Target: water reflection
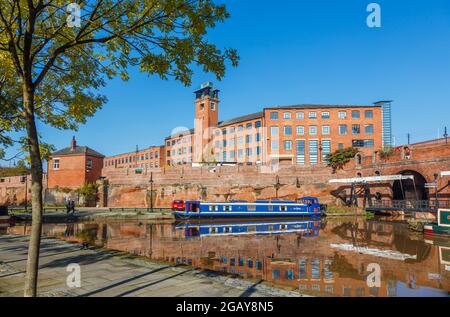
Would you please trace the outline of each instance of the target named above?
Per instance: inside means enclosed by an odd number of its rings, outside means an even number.
[[[71,241],[86,242],[92,245],[125,251],[157,260],[194,266],[198,268],[235,274],[247,279],[262,280],[291,287],[313,295],[330,296],[448,296],[450,264],[449,257],[450,244],[448,240],[436,241],[410,232],[405,223],[388,221],[380,219],[341,218],[318,221],[314,220],[252,220],[241,222],[224,221],[174,222],[90,222],[66,224],[45,224],[43,228],[44,235],[55,236]],[[369,287],[365,281],[370,273],[367,269],[370,263],[378,263],[381,268],[381,288]],[[31,228],[22,224],[8,229],[7,233],[28,234]]]

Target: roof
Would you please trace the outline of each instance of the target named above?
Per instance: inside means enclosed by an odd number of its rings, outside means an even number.
[[[331,108],[358,108],[377,107],[381,107],[381,105],[380,104],[370,105],[345,105],[315,104],[298,104],[296,105],[276,106],[265,107],[265,109],[301,109],[299,108],[306,109],[312,109]]]
[[[108,159],[117,157],[127,155],[139,153],[158,148],[164,147],[164,145],[155,145],[145,148],[136,150],[113,155],[107,156]]]
[[[222,121],[218,123],[218,126],[221,127],[225,126],[242,122],[251,120],[258,119],[263,117],[263,112],[259,112],[251,114],[250,114],[234,118],[228,120]]]
[[[186,130],[182,130],[176,133],[174,133],[170,136],[166,137],[165,140],[166,140],[178,137],[180,136],[191,135],[195,133],[195,129],[193,127],[192,129]]]
[[[223,121],[218,122],[218,127],[222,127],[234,124],[251,120],[258,119],[263,117],[263,112],[259,112],[251,114],[250,114],[238,117]],[[171,136],[166,137],[165,140],[166,140],[180,136],[189,135],[191,135],[195,133],[195,129],[189,129],[191,130],[186,130],[175,133]]]
[[[55,156],[74,155],[86,155],[100,157],[105,157],[104,155],[86,146],[76,146],[74,150],[69,146],[70,147],[67,147],[52,153],[51,156]]]

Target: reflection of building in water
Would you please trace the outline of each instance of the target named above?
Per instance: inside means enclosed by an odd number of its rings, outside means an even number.
[[[372,221],[349,222],[334,220],[328,222],[320,232],[319,237],[308,237],[300,233],[276,235],[235,235],[186,238],[184,230],[175,228],[173,224],[130,223],[76,224],[70,230],[65,225],[47,225],[43,227],[46,235],[60,235],[72,240],[88,240],[99,245],[177,264],[185,264],[204,269],[231,273],[247,278],[267,281],[322,295],[347,296],[396,296],[402,284],[411,289],[425,287],[444,290],[449,290],[449,272],[445,270],[445,265],[440,263],[438,247],[424,243],[421,239],[414,240],[402,224]],[[402,261],[398,259],[330,248],[330,244],[352,244],[356,246],[382,250],[390,250],[416,257]],[[370,273],[367,269],[370,263],[378,263],[381,268],[381,288],[369,288],[365,281]]]

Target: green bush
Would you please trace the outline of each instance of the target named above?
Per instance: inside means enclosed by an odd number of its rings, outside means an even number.
[[[338,150],[333,153],[328,154],[326,157],[327,165],[332,168],[334,173],[339,169],[343,169],[344,166],[359,152],[358,149],[351,147],[347,148]]]

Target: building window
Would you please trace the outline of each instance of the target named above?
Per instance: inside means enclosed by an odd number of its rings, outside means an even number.
[[[251,135],[246,135],[246,144],[247,144],[251,143],[252,137],[251,139]]]
[[[292,149],[292,141],[288,140],[284,141],[284,147],[286,151],[291,151]]]
[[[58,170],[60,167],[60,160],[58,159],[54,159],[53,162],[53,168],[54,170]]]
[[[352,134],[360,134],[360,125],[358,124],[353,124],[352,127]]]
[[[372,124],[367,124],[369,125],[365,125],[365,133],[368,134],[373,134],[374,131],[373,126]]]
[[[274,150],[278,150],[279,146],[278,148],[278,141],[271,141],[271,149]]]
[[[257,156],[261,155],[261,150],[260,146],[257,146],[256,149],[256,154]]]
[[[292,135],[292,127],[290,126],[285,126],[284,129],[284,134],[285,136],[289,136]]]
[[[261,121],[256,121],[255,124],[255,128],[260,128],[262,126]]]
[[[330,126],[328,125],[323,125],[322,128],[322,134],[325,135],[329,135],[330,133]]]
[[[328,112],[322,112],[321,117],[322,115],[322,119],[330,119],[330,112],[326,111]]]
[[[235,127],[230,127],[229,130],[230,135],[231,134],[235,132]]]
[[[291,113],[289,112],[284,112],[283,115],[283,119],[291,119]]]
[[[293,269],[290,269],[285,272],[285,276],[287,280],[294,280],[295,278],[295,274]]]
[[[347,117],[347,112],[345,111],[339,111],[338,114],[338,118],[341,119],[346,119]]]
[[[296,134],[299,135],[304,135],[305,133],[305,131],[304,126],[297,126],[296,129]]]
[[[252,149],[250,148],[246,148],[246,156],[248,157],[252,156]]]
[[[257,133],[255,138],[257,139],[255,139],[256,141],[257,142],[261,141],[261,138],[260,133]]]
[[[235,151],[233,150],[234,151],[230,151],[230,159],[235,159]]]
[[[359,119],[360,117],[360,111],[358,110],[352,110],[352,118],[355,119]]]
[[[211,102],[211,110],[213,110],[214,112],[215,108],[215,103]]]
[[[246,126],[247,131],[248,130],[252,129],[252,123],[247,123]]]
[[[222,134],[225,135],[227,134],[227,130],[226,129],[222,129]]]
[[[364,140],[364,147],[369,148],[373,148],[374,146],[374,140],[370,139],[366,140]]]
[[[237,143],[238,145],[242,145],[243,143],[243,137],[241,136],[237,138]]]
[[[296,118],[299,120],[303,120],[304,118],[304,112],[297,112],[296,114]]]
[[[271,136],[278,136],[279,134],[279,127],[277,126],[273,126],[270,128],[271,134]]]
[[[235,145],[235,139],[233,138],[234,139],[229,139],[229,146],[233,148]]]
[[[87,160],[87,166],[86,164],[87,168],[88,169],[92,169],[93,167],[93,160],[89,158]]]
[[[223,161],[226,161],[227,159],[227,152],[224,151],[223,154]]]
[[[302,259],[299,259],[298,262],[298,279],[306,279],[307,277],[307,265],[306,260]]]
[[[321,141],[322,153],[322,158],[321,156],[322,162],[326,163],[327,161],[327,155],[331,153],[331,141],[329,140],[323,140]]]
[[[305,141],[303,140],[297,140],[296,143],[296,160],[298,165],[305,165]]]
[[[238,132],[243,131],[243,125],[239,125],[237,130]]]
[[[373,110],[365,110],[365,118],[373,118]]]
[[[339,125],[339,134],[342,135],[346,135],[347,133],[347,125]]]
[[[278,120],[278,112],[270,112],[270,120]]]
[[[310,120],[311,119],[317,119],[317,112],[309,112],[308,116]]]
[[[310,162],[311,165],[315,165],[318,164],[318,141],[316,140],[310,140],[309,143]]]
[[[223,146],[224,148],[227,147],[227,140],[223,140]]]
[[[243,149],[238,149],[238,158],[243,158]]]
[[[338,149],[340,150],[344,149],[344,144],[343,143],[339,143],[338,145]]]
[[[317,135],[317,126],[310,126],[309,129],[309,134],[312,135]]]

